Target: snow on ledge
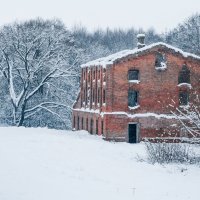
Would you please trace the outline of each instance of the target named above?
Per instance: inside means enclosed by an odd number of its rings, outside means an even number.
[[[131,114],[124,112],[102,112],[101,114],[102,118],[104,115],[125,115],[130,118],[143,118],[150,117],[154,117],[158,119],[162,118],[169,119],[177,119],[177,116],[169,114],[164,114],[148,113],[141,113]],[[184,119],[186,118],[180,117],[178,118],[180,119]]]
[[[100,113],[99,109],[93,110],[95,109],[83,108],[83,107],[79,109],[72,109],[75,111],[87,112],[91,113],[95,113],[99,114]]]
[[[93,110],[95,109],[83,108],[83,107],[80,109],[73,109],[73,111],[77,111],[93,113],[100,114],[102,118],[103,117],[105,116],[103,115],[125,115],[130,118],[139,118],[154,117],[158,119],[162,118],[169,119],[177,119],[177,118],[177,116],[169,114],[165,114],[149,113],[142,113],[130,114],[126,112],[120,111],[122,112],[100,112],[100,110],[99,109]],[[178,118],[181,119],[185,119],[184,117],[180,116]]]
[[[176,52],[176,53],[180,53],[182,56],[186,58],[189,57],[199,60],[200,60],[200,57],[194,54],[189,53],[185,52],[180,49],[167,44],[162,42],[157,42],[159,43],[154,43],[152,44],[139,49],[137,48],[136,48],[132,50],[124,50],[108,56],[106,57],[100,58],[81,65],[82,68],[87,67],[97,66],[101,66],[104,68],[106,68],[107,65],[113,64],[116,60],[126,57],[130,55],[137,55],[137,54],[155,47],[159,46],[163,46]]]
[[[191,89],[192,88],[191,84],[187,83],[182,83],[178,84],[179,87],[184,86],[185,86]]]
[[[138,109],[140,106],[141,105],[136,105],[138,106],[130,107],[129,105],[129,109],[132,110]]]

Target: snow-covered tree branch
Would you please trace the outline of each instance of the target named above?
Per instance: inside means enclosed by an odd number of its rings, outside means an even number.
[[[10,102],[13,108],[13,125],[22,126],[32,116],[39,116],[37,115],[42,109],[50,113],[66,124],[68,120],[61,117],[63,113],[57,113],[57,107],[64,107],[67,112],[71,112],[69,102],[73,102],[72,90],[76,88],[71,85],[76,85],[75,82],[78,75],[69,58],[71,52],[75,51],[74,43],[72,37],[61,22],[57,20],[51,21],[45,21],[38,19],[19,24],[17,23],[11,25],[5,26],[0,30],[0,72],[7,82]],[[73,63],[77,62],[78,57],[76,57]],[[55,98],[59,96],[59,100]]]

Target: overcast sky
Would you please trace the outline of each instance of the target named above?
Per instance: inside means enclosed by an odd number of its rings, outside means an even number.
[[[102,28],[109,27],[114,28],[119,27],[126,28],[131,27],[147,29],[153,27],[154,27],[156,31],[160,33],[171,29],[191,15],[198,12],[200,13],[200,0],[0,0],[0,25],[17,20],[19,21],[37,17],[48,18],[60,18],[65,23],[67,27],[71,27],[74,23],[85,25],[90,30],[100,27]]]

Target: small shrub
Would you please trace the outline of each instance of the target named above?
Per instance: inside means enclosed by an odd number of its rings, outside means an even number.
[[[154,143],[146,142],[145,145],[146,150],[147,154],[148,161],[151,163],[157,163],[161,164],[168,163],[189,163],[191,164],[200,163],[200,157],[197,156],[194,151],[192,147],[193,146],[189,144],[171,143]]]

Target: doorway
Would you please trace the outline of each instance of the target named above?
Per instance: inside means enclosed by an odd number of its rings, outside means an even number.
[[[137,143],[138,139],[138,132],[137,134],[138,130],[138,125],[135,123],[131,124],[129,124],[128,127],[128,142],[131,143]]]

